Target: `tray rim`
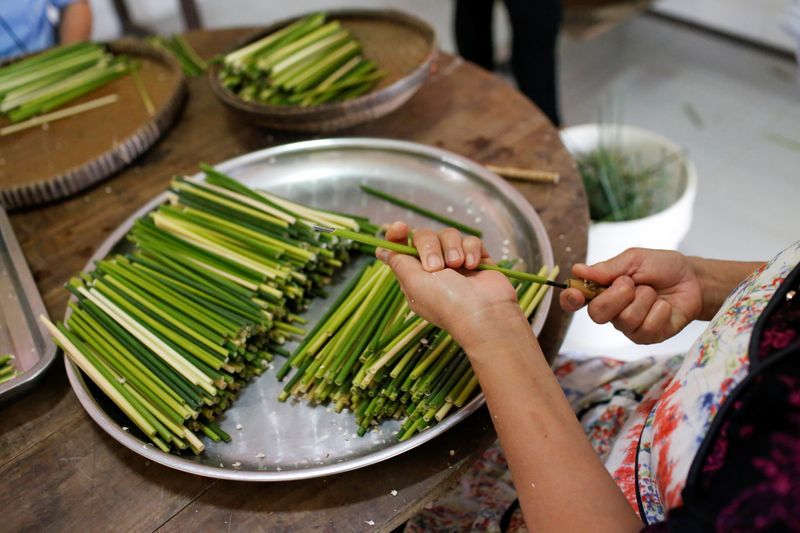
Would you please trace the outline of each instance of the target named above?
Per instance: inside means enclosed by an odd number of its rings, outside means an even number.
[[[161,465],[183,472],[218,479],[258,482],[290,481],[322,477],[354,470],[375,464],[409,451],[437,437],[474,413],[485,403],[484,394],[480,393],[456,413],[431,428],[403,442],[394,442],[383,449],[358,458],[332,464],[296,470],[270,471],[250,471],[204,465],[177,455],[166,453],[121,428],[97,403],[88,388],[82,372],[66,355],[64,361],[69,382],[80,403],[89,416],[112,438],[130,450]],[[248,153],[213,165],[223,173],[253,162],[293,152],[347,148],[366,148],[431,157],[475,175],[498,189],[530,222],[539,242],[543,263],[551,268],[555,265],[553,250],[545,227],[532,205],[515,189],[503,179],[472,160],[443,149],[408,141],[361,137],[349,137],[304,141],[275,146]],[[126,234],[135,220],[152,210],[167,199],[168,192],[164,191],[135,211],[106,238],[89,260],[84,271],[94,270],[94,262],[105,257]],[[536,336],[541,332],[551,307],[553,290],[548,288],[531,325]],[[70,316],[71,310],[68,306],[64,320]]]
[[[0,384],[0,402],[4,402],[31,389],[43,376],[57,356],[58,349],[48,332],[38,319],[40,315],[49,316],[21,248],[6,213],[4,209],[0,206],[0,238],[6,245],[9,257],[30,306],[36,322],[35,326],[44,341],[44,350],[36,364],[27,371],[4,383]]]
[[[177,119],[188,94],[186,77],[178,63],[171,55],[148,44],[143,39],[123,38],[118,40],[101,43],[113,52],[146,57],[165,64],[177,77],[174,91],[160,109],[152,116],[143,121],[132,133],[104,152],[99,154],[77,166],[65,170],[59,174],[38,181],[0,189],[0,204],[7,210],[34,207],[74,195],[110,177],[130,164],[146,152],[165,135]],[[7,60],[4,64],[10,64],[35,54],[30,54]]]

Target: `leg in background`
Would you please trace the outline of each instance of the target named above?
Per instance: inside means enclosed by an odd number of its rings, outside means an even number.
[[[512,68],[520,90],[538,106],[556,126],[560,125],[557,92],[557,66],[556,62],[557,40],[562,18],[561,0],[505,0],[513,32],[512,59]]]
[[[494,0],[455,0],[455,13],[454,22],[456,42],[459,54],[466,59],[490,71],[494,69],[494,53],[492,35],[492,19]]]

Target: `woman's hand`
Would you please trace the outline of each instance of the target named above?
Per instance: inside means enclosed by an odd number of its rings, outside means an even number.
[[[455,229],[449,228],[437,233],[428,229],[422,229],[414,232],[413,243],[420,255],[419,259],[407,255],[397,254],[381,248],[376,251],[376,256],[388,264],[396,275],[413,311],[430,322],[448,331],[463,347],[480,340],[490,333],[498,330],[505,323],[523,317],[518,305],[515,291],[505,276],[495,271],[474,271],[480,262],[489,260],[488,255],[480,239],[473,236],[464,237]],[[409,229],[404,222],[394,222],[386,232],[387,240],[407,244]]]
[[[517,302],[515,289],[503,275],[494,271],[474,271],[480,261],[489,259],[480,240],[474,237],[462,237],[456,230],[449,229],[437,234],[430,230],[415,231],[413,240],[421,259],[380,249],[375,254],[393,269],[413,310],[431,322],[447,330],[467,353],[484,395],[510,466],[526,521],[532,530],[553,531],[638,531],[642,526],[624,496],[595,454],[548,364]],[[394,223],[386,233],[389,240],[406,244],[409,230],[404,223]],[[590,498],[576,498],[575,494],[591,494]]]
[[[592,266],[577,264],[573,266],[572,273],[575,277],[594,281],[609,288],[588,304],[588,315],[598,324],[612,323],[614,327],[636,343],[649,344],[660,342],[675,335],[690,322],[701,317],[704,307],[702,275],[696,258],[689,258],[678,252],[632,248],[613,258]],[[583,295],[576,289],[567,289],[560,294],[560,304],[565,311],[574,312],[586,304]]]

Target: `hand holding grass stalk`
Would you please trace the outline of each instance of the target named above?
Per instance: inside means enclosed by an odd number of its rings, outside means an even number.
[[[600,295],[606,288],[592,281],[583,279],[569,279],[564,282],[559,282],[539,274],[532,274],[496,265],[490,263],[487,252],[478,238],[473,236],[463,239],[463,253],[457,244],[461,238],[455,228],[448,228],[442,232],[442,245],[436,245],[428,239],[423,248],[425,252],[420,255],[419,248],[396,242],[388,241],[368,235],[315,225],[314,228],[318,231],[330,233],[361,243],[373,249],[380,248],[398,253],[422,258],[425,269],[429,271],[439,271],[445,263],[448,268],[464,268],[469,270],[496,271],[511,279],[541,284],[563,289],[571,288],[579,290],[587,302]],[[446,259],[440,257],[445,244],[449,242],[451,249],[446,251]],[[429,230],[421,230],[428,238],[433,232]]]
[[[291,397],[313,403],[330,403],[339,411],[347,408],[354,412],[360,436],[383,421],[392,418],[402,421],[398,435],[399,440],[405,440],[441,421],[453,411],[465,405],[478,391],[478,382],[460,342],[470,340],[461,333],[474,328],[460,326],[452,317],[471,317],[480,309],[493,309],[484,299],[497,299],[499,305],[525,321],[532,315],[547,290],[546,285],[528,280],[508,279],[495,272],[473,272],[463,275],[453,270],[426,272],[417,259],[410,256],[418,250],[403,244],[408,239],[408,228],[402,224],[390,226],[388,236],[398,242],[391,242],[342,230],[333,233],[348,240],[374,244],[388,254],[387,248],[399,251],[388,259],[397,276],[392,275],[389,267],[377,261],[365,266],[277,374],[283,379],[294,368],[298,369],[287,382],[279,399],[283,401]],[[480,241],[473,237],[462,240],[457,231],[451,229],[443,233],[443,239],[457,247],[462,261],[473,251],[484,255]],[[433,238],[440,247],[439,236],[422,229],[415,236],[415,244],[425,247],[423,241]],[[548,274],[544,266],[534,278],[543,280],[556,278],[557,268]],[[459,262],[451,256],[449,265],[459,268]],[[497,268],[507,269],[512,263],[503,261]],[[455,301],[451,296],[456,294],[464,296]],[[453,335],[436,326],[448,328]]]
[[[116,56],[106,51],[104,46],[94,43],[78,43],[56,48],[13,63],[0,69],[0,113],[8,117],[12,123],[20,122],[37,115],[51,111],[128,73],[132,67],[130,60],[124,56]]]
[[[450,332],[458,343],[463,331],[470,329],[462,325],[473,323],[473,318],[478,319],[493,309],[507,306],[518,309],[517,295],[509,279],[500,272],[485,270],[476,271],[480,261],[488,259],[488,254],[480,240],[472,236],[464,238],[454,230],[445,230],[438,234],[430,230],[423,229],[414,231],[413,240],[415,248],[423,251],[423,262],[409,255],[395,253],[386,249],[378,249],[376,256],[392,268],[409,300],[410,307],[419,315]],[[395,243],[407,242],[409,229],[403,222],[396,222],[388,228],[386,235],[388,240]],[[463,274],[455,269],[462,269]]]

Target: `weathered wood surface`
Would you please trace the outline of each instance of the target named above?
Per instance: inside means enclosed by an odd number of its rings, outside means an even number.
[[[66,380],[63,361],[58,360],[34,392],[0,408],[0,498],[6,511],[0,530],[139,531],[156,530],[312,530],[329,531],[390,530],[444,491],[495,438],[485,409],[439,438],[399,457],[362,470],[321,479],[277,484],[253,484],[216,481],[174,471],[150,462],[120,446],[97,427],[79,405]],[[584,193],[572,160],[558,139],[557,132],[528,100],[501,80],[457,58],[443,56],[431,79],[405,107],[377,122],[339,133],[344,136],[373,136],[404,139],[440,146],[484,163],[559,171],[563,176],[559,186],[523,184],[515,186],[534,205],[547,227],[561,271],[585,257],[588,216]],[[132,212],[166,187],[172,174],[194,172],[198,161],[216,163],[246,152],[304,138],[256,129],[234,118],[213,98],[205,78],[190,79],[190,97],[181,119],[163,140],[126,170],[78,196],[54,204],[13,214],[11,220],[51,317],[62,318],[68,293],[60,287],[84,264],[101,241]],[[244,30],[189,33],[189,40],[207,58],[244,35]],[[554,305],[540,340],[548,357],[554,356],[568,322]]]

